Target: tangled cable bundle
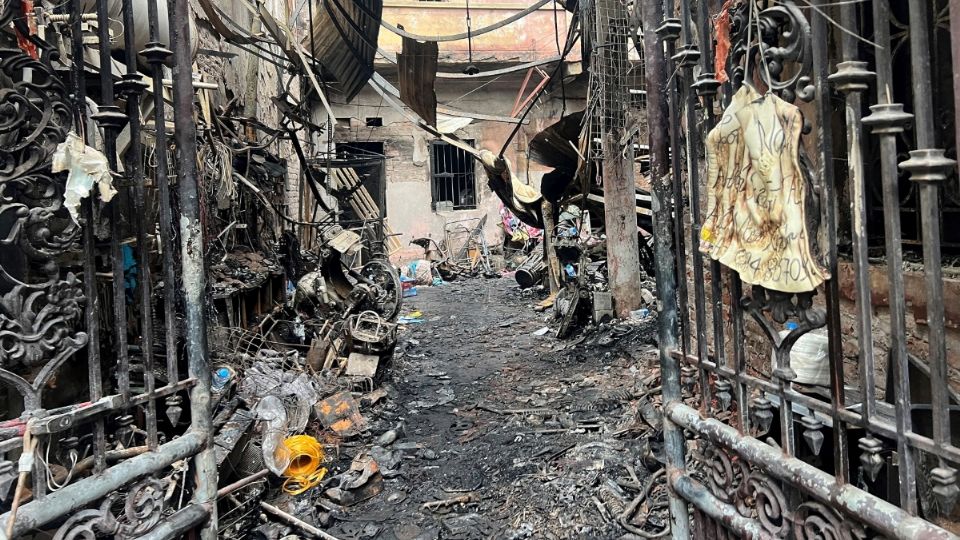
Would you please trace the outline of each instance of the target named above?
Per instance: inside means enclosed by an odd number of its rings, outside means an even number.
[[[202,145],[198,150],[198,161],[201,166],[201,170],[208,181],[204,183],[216,199],[219,208],[223,209],[228,208],[237,196],[237,189],[233,177],[233,168],[232,164],[233,156],[231,148],[220,140],[210,140],[207,145]]]
[[[324,456],[323,448],[314,437],[307,435],[297,435],[285,439],[283,443],[290,454],[290,464],[284,473],[286,479],[283,484],[283,490],[290,495],[297,495],[303,493],[319,484],[325,476],[327,469],[320,466]]]

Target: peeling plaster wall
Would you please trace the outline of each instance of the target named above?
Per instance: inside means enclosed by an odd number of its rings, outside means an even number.
[[[558,7],[554,12],[554,3],[550,2],[529,15],[504,27],[472,38],[473,57],[475,62],[505,61],[526,62],[558,55],[557,33],[559,33],[559,48],[563,46],[572,13]],[[454,0],[442,2],[425,2],[421,0],[386,0],[384,4],[383,19],[394,25],[402,25],[407,32],[425,36],[461,34],[466,32],[466,1]],[[530,6],[534,0],[505,0],[484,2],[474,0],[469,7],[474,30],[502,21],[514,13]],[[440,42],[440,62],[465,62],[468,58],[468,40]],[[401,38],[383,27],[380,36],[380,46],[388,51],[397,52],[402,48]],[[575,47],[568,59],[572,61],[579,60],[579,47]]]

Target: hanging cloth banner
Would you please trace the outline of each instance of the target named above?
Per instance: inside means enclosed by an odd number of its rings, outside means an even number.
[[[738,272],[745,283],[762,286],[771,290],[793,293],[812,291],[830,276],[814,255],[813,239],[816,232],[816,217],[806,175],[800,165],[799,148],[803,119],[798,108],[772,94],[762,95],[747,84],[735,94],[717,126],[708,134],[706,145],[707,171],[707,203],[706,216],[701,232],[701,252]]]

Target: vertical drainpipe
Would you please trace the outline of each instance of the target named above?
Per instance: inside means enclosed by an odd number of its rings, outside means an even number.
[[[194,458],[195,486],[193,503],[212,506],[210,518],[202,528],[200,536],[202,540],[215,540],[217,533],[217,518],[215,504],[217,485],[217,471],[212,442],[213,429],[210,402],[211,373],[209,368],[206,323],[204,312],[206,286],[197,171],[197,132],[194,117],[194,98],[191,49],[189,0],[171,0],[169,5],[170,41],[173,54],[173,103],[175,126],[175,134],[180,172],[178,180],[181,209],[180,223],[183,294],[185,298],[186,329],[185,334],[189,376],[197,379],[197,384],[190,391],[191,429],[207,437],[205,448]]]
[[[672,196],[669,151],[670,142],[667,112],[668,111],[666,90],[667,78],[663,41],[655,30],[664,22],[664,9],[659,0],[651,0],[642,2],[642,18],[646,30],[643,37],[646,68],[647,105],[651,162],[652,200],[658,301],[661,309],[658,318],[659,349],[664,407],[682,400],[679,376],[679,362],[671,354],[677,347],[677,325],[678,321],[676,259],[671,242],[673,238],[672,212],[676,201],[671,202]],[[672,479],[684,470],[685,447],[682,429],[665,416],[663,420],[664,426],[665,455],[667,463],[668,478]],[[690,522],[686,501],[671,488],[669,503],[671,519],[671,537],[682,540],[690,538]]]

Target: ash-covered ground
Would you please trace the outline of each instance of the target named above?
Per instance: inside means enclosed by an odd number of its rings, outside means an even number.
[[[358,453],[367,452],[376,462],[384,480],[361,496],[366,501],[342,506],[325,500],[317,508],[318,525],[338,538],[418,539],[477,538],[631,538],[630,529],[642,536],[666,530],[667,521],[664,479],[657,458],[661,430],[655,318],[580,328],[564,341],[555,338],[553,314],[533,310],[540,297],[522,293],[510,279],[476,279],[420,289],[418,296],[405,300],[404,313],[419,315],[420,322],[404,325],[389,378],[384,384],[388,396],[362,409],[370,428],[362,438],[343,444],[331,474],[346,468]]]

